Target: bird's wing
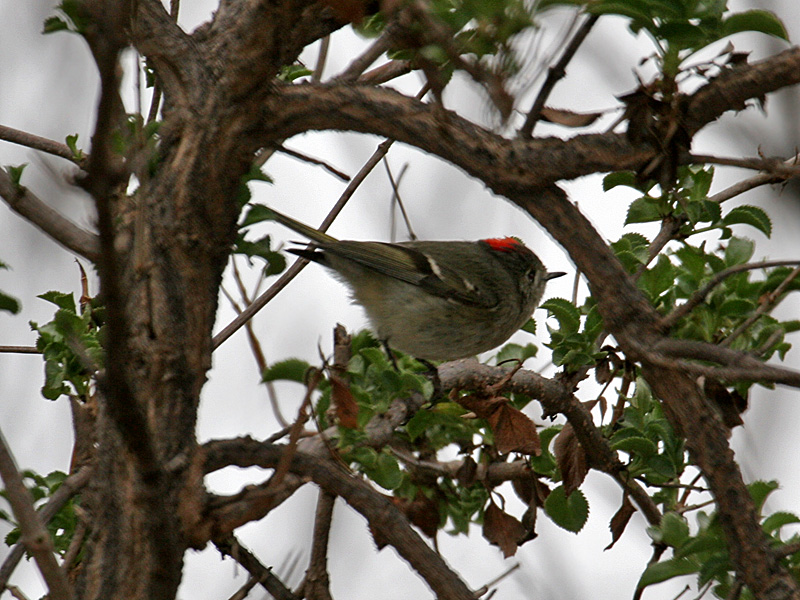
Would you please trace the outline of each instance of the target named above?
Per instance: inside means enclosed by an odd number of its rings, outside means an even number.
[[[333,245],[322,244],[324,251],[353,261],[384,275],[421,287],[430,294],[467,305],[490,309],[497,305],[497,299],[490,296],[450,269],[430,259],[422,252],[414,248],[397,244],[377,242],[341,241]]]

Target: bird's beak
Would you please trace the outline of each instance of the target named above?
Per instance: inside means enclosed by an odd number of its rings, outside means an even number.
[[[550,272],[545,275],[545,280],[547,281],[563,276],[567,274],[566,272]]]

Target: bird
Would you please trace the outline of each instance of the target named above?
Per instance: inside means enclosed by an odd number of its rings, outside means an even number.
[[[363,307],[377,337],[389,347],[426,361],[443,361],[471,357],[499,346],[528,321],[540,302],[547,282],[566,273],[548,272],[536,254],[515,237],[493,238],[474,241],[413,241],[394,243],[371,241],[340,240],[270,208],[267,217],[309,239],[311,243],[306,248],[289,248],[289,252],[333,270],[335,276],[350,288],[353,301]]]

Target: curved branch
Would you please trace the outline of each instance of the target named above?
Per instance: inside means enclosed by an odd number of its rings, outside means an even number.
[[[54,240],[69,250],[95,263],[99,260],[100,252],[100,245],[98,236],[79,227],[60,213],[47,205],[40,199],[24,187],[15,185],[8,174],[4,169],[0,169],[0,195],[11,209],[40,229]]]
[[[341,497],[368,520],[371,526],[383,536],[427,583],[440,599],[474,600],[474,596],[467,586],[434,550],[425,543],[418,533],[414,531],[405,516],[381,494],[362,481],[344,472],[332,461],[295,451],[291,459],[289,470],[297,476],[309,478],[327,492]],[[264,468],[275,468],[284,454],[286,447],[258,442],[249,438],[241,438],[233,440],[219,440],[206,445],[234,460],[233,464],[240,467],[258,466]]]

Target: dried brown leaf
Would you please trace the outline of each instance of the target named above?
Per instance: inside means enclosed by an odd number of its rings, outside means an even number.
[[[582,113],[561,109],[557,109],[549,107],[544,107],[541,111],[541,118],[548,122],[564,126],[574,128],[585,127],[591,124],[604,114],[602,112]]]
[[[435,537],[439,527],[440,521],[440,515],[437,502],[433,499],[427,497],[419,490],[414,500],[410,500],[403,498],[392,498],[392,502],[404,513],[411,523],[417,527],[426,535],[431,538]]]
[[[520,521],[505,512],[491,500],[484,514],[483,535],[490,543],[499,547],[505,558],[515,555],[518,545],[525,539],[527,531]]]
[[[494,436],[496,449],[503,454],[514,452],[537,455],[541,455],[541,442],[535,424],[524,413],[504,402],[496,409],[488,419],[489,424]]]
[[[610,521],[609,528],[612,534],[612,542],[604,549],[606,550],[611,549],[621,536],[625,529],[631,517],[635,512],[635,508],[625,495],[622,504]]]
[[[331,390],[331,401],[334,407],[336,416],[340,425],[346,428],[354,429],[358,427],[357,419],[358,413],[358,405],[348,387],[339,377],[333,376],[330,380],[332,385]]]
[[[562,475],[562,480],[567,497],[582,484],[588,472],[588,463],[586,453],[575,435],[572,425],[567,423],[555,438],[553,447],[556,460]]]

